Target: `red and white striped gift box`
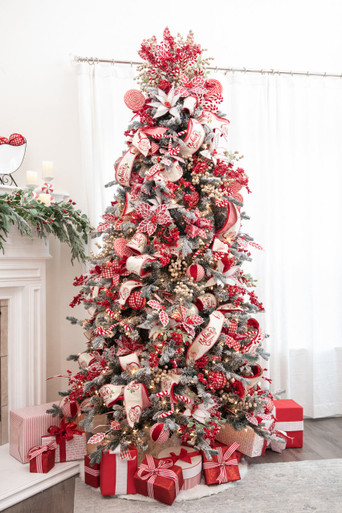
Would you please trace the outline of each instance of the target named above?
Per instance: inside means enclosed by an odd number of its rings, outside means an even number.
[[[62,461],[68,461],[81,460],[87,454],[86,445],[86,437],[85,432],[81,434],[74,434],[73,438],[69,441],[64,438],[61,441],[61,445],[57,445],[57,448],[55,452],[55,463]],[[46,445],[57,438],[53,435],[41,436],[41,445]]]
[[[202,457],[199,451],[195,451],[193,448],[182,445],[177,447],[172,447],[161,451],[158,455],[158,459],[165,459],[172,458],[174,464],[182,468],[184,483],[181,490],[188,490],[199,484],[201,480],[202,462]]]
[[[48,428],[52,425],[59,425],[60,421],[59,417],[52,417],[52,414],[47,414],[45,410],[52,409],[53,402],[36,406],[28,407],[10,411],[10,445],[9,449],[10,455],[23,463],[29,462],[28,453],[33,446],[37,446],[41,444],[41,436],[48,433]]]

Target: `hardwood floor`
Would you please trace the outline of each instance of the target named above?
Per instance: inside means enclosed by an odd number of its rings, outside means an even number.
[[[342,417],[333,417],[335,418],[317,419],[308,419],[304,421],[304,444],[303,448],[295,449],[288,449],[279,454],[267,449],[265,456],[258,458],[246,458],[249,463],[274,463],[278,462],[342,458]],[[71,478],[20,503],[3,511],[7,513],[73,513],[75,478]]]
[[[334,418],[314,419],[310,419],[304,420],[304,441],[303,448],[291,449],[287,449],[280,453],[276,453],[267,449],[265,455],[257,458],[246,458],[249,463],[275,463],[284,461],[292,461],[315,460],[323,459],[342,458],[342,417],[332,417]]]

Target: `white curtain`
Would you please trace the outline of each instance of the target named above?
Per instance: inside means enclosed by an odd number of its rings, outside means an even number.
[[[342,273],[340,263],[342,240],[340,224],[342,217],[341,187],[342,135],[342,83],[339,79],[269,75],[231,74],[213,74],[224,86],[224,102],[222,108],[231,122],[229,149],[238,151],[246,156],[240,162],[250,178],[250,184],[253,194],[246,198],[245,209],[252,219],[244,224],[244,230],[265,248],[264,252],[253,251],[253,263],[248,265],[248,269],[258,281],[257,292],[267,312],[259,318],[270,337],[266,345],[272,356],[267,365],[272,382],[272,391],[286,388],[286,395],[303,405],[305,415],[313,418],[342,414],[342,326],[340,320],[342,304]],[[123,134],[131,115],[123,102],[124,91],[136,85],[133,81],[134,70],[128,66],[94,65],[85,64],[79,68],[81,134],[84,151],[84,166],[87,182],[89,211],[94,221],[98,219],[112,196],[103,192],[103,184],[113,179],[113,163],[125,147]]]

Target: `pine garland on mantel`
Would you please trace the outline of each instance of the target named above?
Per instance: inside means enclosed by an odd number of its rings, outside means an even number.
[[[88,235],[91,229],[88,217],[79,210],[74,208],[75,202],[72,200],[57,202],[48,206],[42,202],[34,198],[32,194],[32,190],[23,190],[19,189],[10,194],[6,193],[0,195],[0,249],[4,254],[4,244],[8,235],[11,225],[15,225],[18,229],[21,235],[33,238],[34,231],[42,238],[52,234],[62,242],[67,243],[71,250],[71,261],[77,260],[84,262],[87,258],[85,252],[85,245],[88,241]]]

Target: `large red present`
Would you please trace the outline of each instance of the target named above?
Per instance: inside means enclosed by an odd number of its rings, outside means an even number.
[[[46,473],[50,471],[54,467],[55,463],[55,450],[58,444],[53,440],[49,445],[41,446],[36,446],[30,449],[28,456],[30,460],[30,473]]]
[[[210,459],[209,461],[203,452],[203,467],[205,480],[207,485],[224,483],[241,479],[238,464],[238,460],[236,452],[239,447],[238,443],[234,442],[228,447],[222,444],[213,444],[212,449],[218,450],[218,454]]]
[[[135,473],[137,470],[137,451],[135,447],[132,447],[126,451],[122,452],[119,446],[113,451],[103,453],[100,466],[100,479],[101,495],[135,494],[136,492],[135,483],[133,478]]]
[[[199,484],[201,480],[202,462],[202,457],[199,451],[194,451],[193,448],[185,446],[180,446],[178,447],[172,447],[162,450],[158,455],[158,459],[166,459],[171,458],[173,464],[181,467],[183,475],[184,482],[182,490],[188,490]]]
[[[59,462],[72,461],[82,459],[87,454],[86,445],[86,434],[78,429],[75,422],[66,423],[64,419],[62,419],[60,426],[50,426],[48,429],[49,435],[43,436],[41,438],[42,445],[46,445],[55,439],[57,443],[57,447],[55,455],[55,463]]]
[[[95,488],[98,488],[100,484],[100,464],[95,463],[93,466],[90,463],[90,458],[87,454],[84,457],[84,477],[85,483]]]
[[[140,466],[134,477],[137,493],[153,498],[163,503],[170,505],[173,503],[184,483],[181,467],[174,465],[171,459],[158,459],[149,454],[147,454]]]
[[[280,400],[275,400],[273,414],[275,418],[275,431],[284,432],[286,433],[286,448],[298,448],[303,447],[303,431],[304,427],[303,418],[303,407],[301,406],[293,400],[289,399],[282,399]]]
[[[10,434],[9,449],[10,455],[23,463],[27,463],[29,460],[28,453],[31,448],[41,444],[41,436],[48,433],[49,426],[54,425],[59,425],[60,421],[59,417],[54,417],[45,411],[52,408],[53,402],[45,404],[18,409],[10,412]]]
[[[264,454],[267,446],[267,441],[262,437],[255,433],[255,432],[251,427],[247,427],[239,431],[234,429],[230,424],[225,425],[216,436],[216,440],[226,445],[230,445],[234,442],[237,442],[240,446],[238,451],[247,456],[254,457],[260,456]]]

